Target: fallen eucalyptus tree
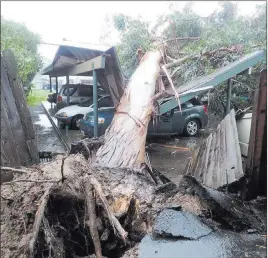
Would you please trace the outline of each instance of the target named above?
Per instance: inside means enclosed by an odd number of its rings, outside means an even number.
[[[112,123],[104,136],[99,139],[81,141],[76,147],[81,154],[71,154],[67,156],[58,156],[52,161],[28,168],[22,168],[18,170],[4,168],[13,172],[11,181],[1,183],[1,253],[3,258],[14,257],[104,257],[137,257],[137,244],[147,233],[151,232],[154,219],[161,210],[166,207],[180,208],[191,212],[197,215],[211,215],[210,207],[191,191],[188,184],[182,184],[178,187],[165,178],[157,171],[146,164],[145,145],[147,127],[151,116],[154,111],[154,100],[166,91],[161,77],[165,72],[162,60],[163,56],[160,51],[153,51],[146,54],[131,79],[118,107]]]

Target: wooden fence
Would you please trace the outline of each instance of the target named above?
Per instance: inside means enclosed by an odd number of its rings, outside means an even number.
[[[18,70],[14,55],[11,50],[6,50],[1,53],[1,166],[9,166],[13,167],[20,166],[26,166],[39,163],[39,158],[36,140],[32,121],[28,107],[27,108],[26,98],[21,80],[18,74]]]

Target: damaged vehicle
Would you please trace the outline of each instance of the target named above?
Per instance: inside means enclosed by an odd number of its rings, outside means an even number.
[[[149,124],[147,133],[147,137],[162,136],[168,136],[184,134],[188,136],[195,136],[198,134],[198,130],[206,127],[208,123],[208,111],[207,106],[202,104],[196,97],[186,102],[181,105],[181,112],[179,106],[164,114],[160,116],[155,119],[151,119]],[[103,135],[108,127],[111,123],[115,112],[115,108],[108,108],[105,110],[99,111],[98,116],[98,126],[99,134]],[[93,137],[94,129],[94,114],[93,110],[85,115],[84,118],[79,120],[77,124],[80,129],[84,135],[89,137]]]

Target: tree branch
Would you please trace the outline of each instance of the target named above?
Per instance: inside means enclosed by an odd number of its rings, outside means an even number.
[[[28,171],[26,170],[13,168],[11,167],[1,167],[1,169],[0,167],[1,171],[9,171],[19,173],[28,173]]]
[[[15,183],[24,182],[28,182],[43,183],[57,183],[61,181],[62,180],[39,180],[23,179],[18,179],[20,180],[15,180],[8,182],[2,183],[2,185],[9,185]]]

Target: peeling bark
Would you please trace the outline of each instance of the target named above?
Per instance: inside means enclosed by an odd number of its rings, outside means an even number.
[[[155,88],[160,69],[159,66],[161,58],[161,55],[159,51],[149,52],[143,57],[139,66],[131,78],[127,88],[121,100],[111,124],[107,130],[105,136],[104,145],[100,147],[96,155],[96,161],[99,165],[107,167],[116,167],[134,169],[140,169],[145,160],[145,144],[148,125],[153,108],[153,97],[155,93]]]

